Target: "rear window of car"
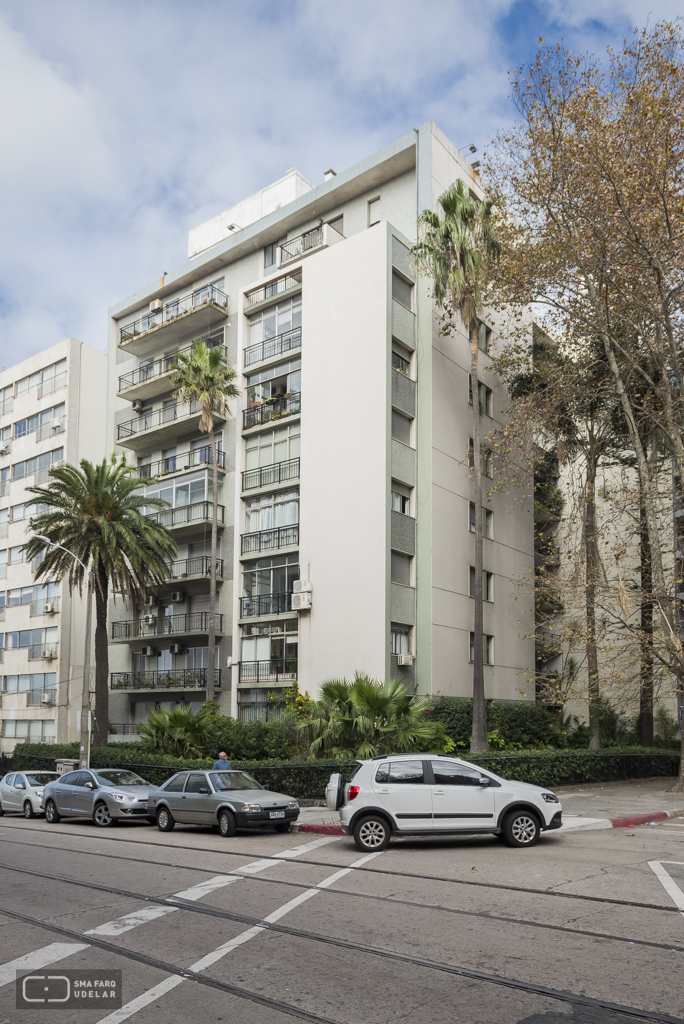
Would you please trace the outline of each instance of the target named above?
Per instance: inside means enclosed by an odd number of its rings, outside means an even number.
[[[77,784],[77,780],[81,772],[73,772],[65,775],[61,776],[60,782],[64,784],[68,784],[73,785]]]
[[[167,784],[163,786],[163,790],[167,792],[182,792],[184,787],[187,776],[185,775],[180,775],[172,778]]]
[[[419,760],[413,761],[387,762],[379,764],[375,778],[376,783],[403,784],[422,784],[424,780],[423,762]]]

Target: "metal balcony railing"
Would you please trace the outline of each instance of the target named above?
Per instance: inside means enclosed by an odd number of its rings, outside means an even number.
[[[178,669],[174,670],[127,672],[111,673],[110,689],[151,689],[206,688],[207,669]],[[221,688],[221,669],[215,669],[214,676],[214,687]]]
[[[212,286],[206,286],[165,304],[159,309],[150,311],[136,321],[120,328],[120,343],[124,344],[136,337],[173,320],[180,316],[209,303],[227,309],[228,301],[227,296],[220,290]]]
[[[148,479],[195,468],[199,466],[213,465],[211,446],[207,446],[151,463],[143,464],[138,467],[138,476],[142,479]],[[225,469],[225,454],[220,448],[217,453],[218,468]]]
[[[182,579],[191,576],[210,576],[211,568],[211,558],[208,556],[196,556],[191,558],[176,561],[169,564],[169,573],[170,579]],[[220,558],[216,560],[216,575],[220,580],[223,576],[223,559]]]
[[[54,598],[41,598],[30,603],[30,615],[32,616],[56,613],[60,611],[60,598],[58,596]]]
[[[112,639],[130,639],[150,637],[180,635],[194,633],[207,633],[209,629],[209,612],[200,612],[172,615],[157,615],[152,613],[141,616],[138,620],[127,620],[112,623]],[[216,614],[216,633],[222,633],[223,627],[223,614]]]
[[[301,397],[300,393],[285,395],[259,403],[255,403],[243,411],[243,430],[262,424],[267,423],[300,413]]]
[[[242,491],[248,490],[276,484],[300,477],[300,459],[296,458],[263,467],[242,472]]]
[[[289,240],[280,246],[280,262],[281,264],[294,259],[306,252],[323,244],[323,228],[319,226],[293,239]]]
[[[240,682],[258,683],[259,682],[272,681],[276,682],[281,679],[294,680],[297,676],[297,659],[277,659],[275,660],[263,661],[241,662],[239,668],[239,676]]]
[[[54,706],[56,702],[56,690],[45,690],[37,689],[35,690],[30,690],[26,692],[26,702],[27,706],[43,705],[46,706]]]
[[[36,431],[36,440],[39,441],[55,436],[64,432],[65,428],[65,423],[66,417],[62,416],[49,421],[40,425]]]
[[[244,534],[241,538],[241,553],[243,554],[260,551],[277,549],[297,545],[299,541],[299,525],[294,525]]]
[[[187,354],[192,351],[192,346],[187,346],[175,353],[167,355],[157,360],[151,361],[119,377],[118,391],[121,392],[152,380],[169,372],[174,369],[177,356]],[[225,346],[221,346],[224,358],[227,359],[227,351]],[[211,348],[215,347],[206,340],[207,347]]]
[[[147,517],[154,520],[168,529],[176,528],[196,521],[211,520],[213,512],[213,506],[211,501],[205,501],[149,513]],[[225,508],[219,504],[217,508],[218,523],[223,525]]]
[[[240,618],[278,614],[291,611],[292,593],[271,593],[273,594],[257,595],[240,598]]]
[[[262,342],[248,347],[244,351],[244,365],[247,366],[293,350],[301,348],[301,328],[294,329]]]
[[[178,402],[160,409],[143,413],[134,419],[117,425],[117,439],[120,440],[147,431],[155,429],[178,420],[185,419],[201,412],[203,406],[198,402],[192,402],[187,404]]]
[[[301,269],[293,273],[271,281],[259,288],[253,290],[245,294],[244,309],[263,301],[268,298],[273,297],[301,283],[302,279]]]
[[[58,655],[58,643],[45,643],[43,644],[36,644],[28,646],[28,660],[56,660]]]

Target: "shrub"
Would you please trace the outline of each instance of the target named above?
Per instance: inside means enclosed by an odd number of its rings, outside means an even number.
[[[507,749],[537,746],[567,746],[565,734],[555,728],[555,716],[542,705],[523,701],[511,703],[488,701],[486,705],[487,728],[492,740],[492,745],[502,745]],[[447,734],[461,751],[469,748],[472,729],[472,700],[453,697],[440,697],[430,705],[430,716],[445,726]]]

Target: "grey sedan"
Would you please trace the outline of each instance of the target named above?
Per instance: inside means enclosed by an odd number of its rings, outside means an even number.
[[[287,832],[299,814],[298,802],[287,795],[267,790],[244,771],[224,771],[182,772],[175,775],[159,789],[150,793],[148,807],[150,818],[154,815],[159,831],[171,831],[176,823],[217,826],[223,837],[234,836],[237,828],[251,828],[271,825],[277,832]]]
[[[8,774],[0,782],[0,815],[9,812],[23,813],[26,818],[33,818],[42,811],[42,799],[45,786],[52,781],[59,779],[59,775],[55,772],[33,771],[27,771]]]
[[[156,787],[131,771],[118,769],[102,769],[70,772],[47,786],[43,798],[46,821],[51,824],[58,823],[62,817],[90,817],[97,826],[108,827],[115,825],[121,820],[133,820],[148,817],[147,804],[148,796]]]

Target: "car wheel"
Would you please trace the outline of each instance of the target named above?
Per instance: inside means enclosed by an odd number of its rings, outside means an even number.
[[[356,824],[353,831],[354,840],[358,849],[364,852],[378,852],[385,849],[389,844],[391,833],[390,826],[383,817],[369,816],[360,819]]]
[[[24,801],[23,810],[24,816],[27,820],[36,817],[31,801]]]
[[[234,815],[229,810],[224,810],[219,813],[218,824],[220,834],[225,838],[233,837],[236,833],[236,820]]]
[[[48,800],[45,810],[45,817],[47,822],[51,824],[55,824],[60,822],[61,818],[57,810],[56,805],[53,800]]]
[[[156,823],[159,830],[165,832],[169,832],[173,830],[176,823],[167,807],[161,807],[157,813],[156,819]]]
[[[503,834],[505,842],[512,847],[526,847],[534,845],[538,841],[540,834],[540,824],[538,818],[531,812],[526,810],[512,811],[505,819],[503,825]]]
[[[117,820],[112,815],[107,805],[103,802],[99,802],[95,807],[93,814],[93,820],[95,824],[100,827],[111,827],[117,824]]]
[[[282,822],[274,824],[275,831],[279,833],[285,833],[290,832],[291,826],[291,822]]]
[[[0,805],[0,817],[4,815],[5,812],[4,811],[1,804]]]

